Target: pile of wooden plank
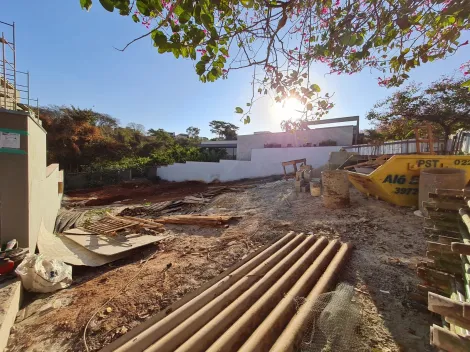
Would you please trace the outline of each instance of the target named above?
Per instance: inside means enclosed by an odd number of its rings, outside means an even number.
[[[194,225],[214,227],[227,227],[230,222],[234,220],[240,219],[240,217],[224,215],[175,215],[171,216],[165,216],[154,219],[153,221],[157,223],[164,224],[173,224],[190,225]]]
[[[135,233],[139,233],[143,228],[147,229],[151,229],[157,232],[164,232],[164,227],[161,223],[157,223],[153,221],[138,218],[128,217],[118,217],[108,214],[106,216],[96,221],[92,222],[86,222],[83,227],[87,231],[92,233],[110,236],[116,235],[118,231],[120,231],[128,229],[132,229]]]
[[[232,192],[242,192],[249,188],[255,187],[252,185],[243,185],[239,186],[220,186],[210,187],[208,191],[202,193],[198,193],[190,196],[187,196],[180,200],[167,201],[155,203],[148,206],[127,207],[118,215],[123,216],[151,216],[153,217],[160,216],[171,213],[185,214],[193,211],[195,206],[209,204],[214,197],[223,193]]]
[[[435,325],[431,326],[431,344],[442,350],[452,352],[470,351],[470,215],[470,190],[436,189],[435,193],[430,194],[430,201],[423,203],[425,216],[425,229],[435,237],[434,241],[428,241],[426,255],[430,261],[419,263],[417,270],[418,276],[423,280],[423,284],[418,285],[418,293],[417,298],[427,302],[429,310],[442,316],[442,326]]]

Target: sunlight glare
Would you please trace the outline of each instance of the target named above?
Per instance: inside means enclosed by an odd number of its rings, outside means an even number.
[[[271,110],[271,116],[277,121],[281,121],[291,119],[295,120],[301,117],[301,112],[303,109],[303,105],[298,99],[294,98],[288,98],[282,102],[273,104]]]

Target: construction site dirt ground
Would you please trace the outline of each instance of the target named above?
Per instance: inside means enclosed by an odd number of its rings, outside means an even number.
[[[429,327],[434,320],[426,307],[410,298],[418,282],[415,266],[418,261],[424,259],[426,238],[422,219],[414,215],[412,209],[393,206],[382,201],[367,198],[351,187],[351,207],[334,210],[324,208],[321,199],[305,193],[295,194],[293,181],[277,181],[262,184],[239,193],[224,193],[198,211],[203,214],[224,214],[241,216],[240,221],[227,228],[203,228],[195,226],[166,226],[169,238],[163,242],[146,248],[129,257],[98,268],[73,267],[73,286],[49,295],[26,294],[23,310],[13,328],[8,345],[8,351],[84,351],[83,334],[85,325],[89,322],[86,339],[89,350],[98,350],[188,293],[194,290],[252,252],[279,236],[291,231],[311,233],[352,243],[356,246],[351,257],[338,280],[352,284],[356,287],[355,299],[360,308],[361,315],[355,338],[351,343],[350,351],[433,351],[429,343]],[[90,322],[93,313],[115,294],[114,299],[105,305]],[[116,213],[126,206],[111,208]],[[144,260],[151,257],[142,270]],[[126,290],[118,292],[127,284]]]

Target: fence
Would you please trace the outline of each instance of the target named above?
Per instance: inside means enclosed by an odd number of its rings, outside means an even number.
[[[386,142],[382,144],[378,145],[363,144],[361,145],[354,145],[350,147],[344,147],[349,152],[356,152],[360,155],[373,155],[396,154],[417,154],[416,145],[416,139],[409,139],[407,140],[402,140]],[[433,143],[433,148],[435,152],[439,154],[444,152],[444,148],[445,140],[440,140]],[[425,153],[429,152],[429,143],[420,143],[420,153]],[[447,144],[447,150],[451,150],[450,149],[452,141],[449,140]]]
[[[132,178],[132,170],[124,170],[120,171],[116,171],[102,172],[91,172],[69,173],[65,173],[64,178],[64,182],[65,190],[73,190],[97,187],[105,185],[117,184],[121,182],[131,180]]]

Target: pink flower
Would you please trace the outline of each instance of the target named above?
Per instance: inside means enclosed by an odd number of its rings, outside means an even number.
[[[323,14],[327,14],[328,12],[328,8],[327,7],[323,7],[321,13]]]

